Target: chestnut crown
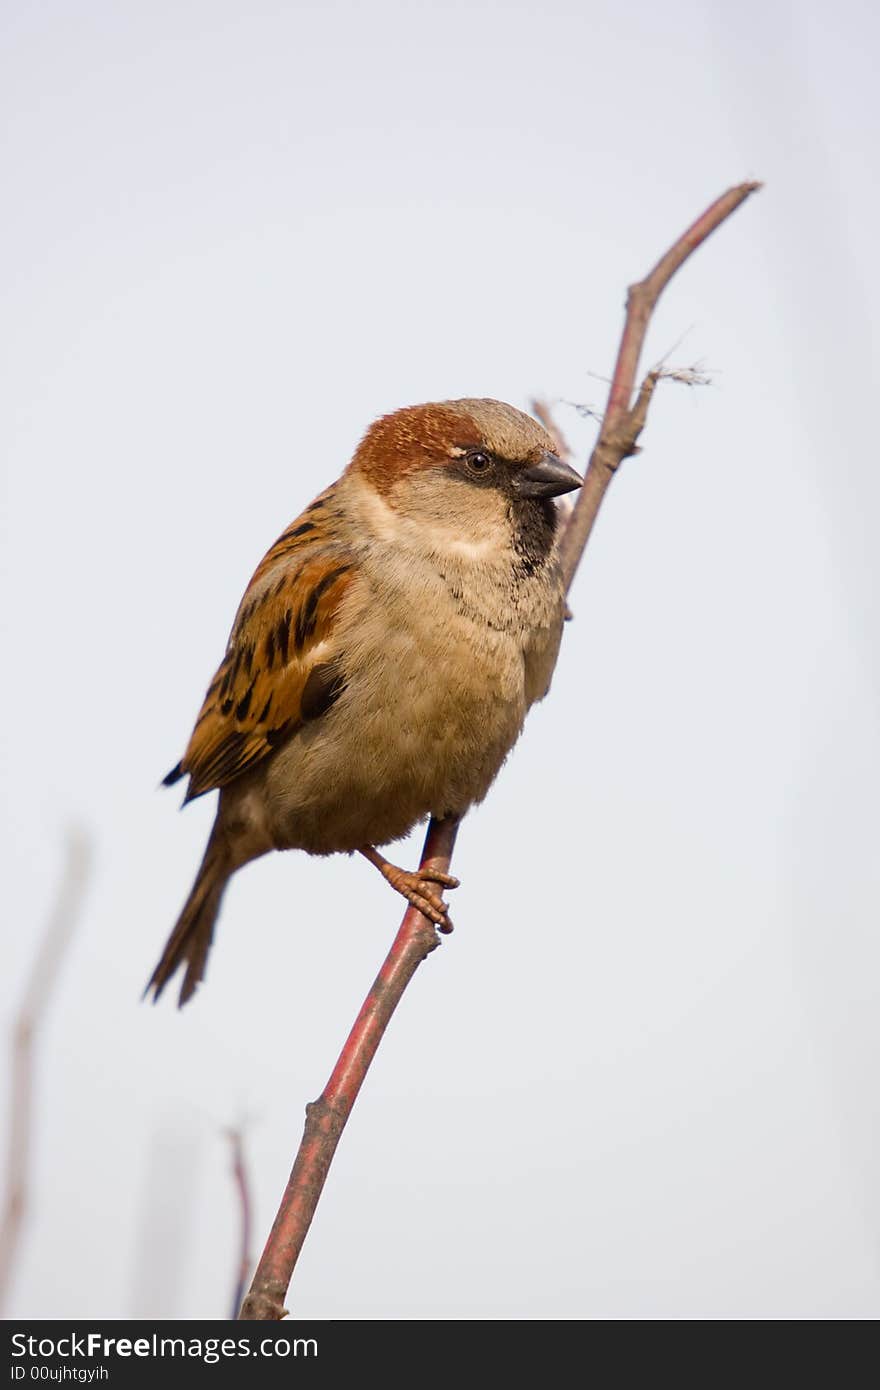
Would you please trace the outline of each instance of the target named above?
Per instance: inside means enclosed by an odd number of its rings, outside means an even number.
[[[552,497],[582,485],[579,475],[555,455],[553,439],[536,420],[507,404],[495,400],[475,398],[424,404],[404,408],[380,418],[369,427],[349,466],[364,475],[380,493],[387,494],[404,478],[418,472],[444,470],[479,485],[511,490],[525,497]]]

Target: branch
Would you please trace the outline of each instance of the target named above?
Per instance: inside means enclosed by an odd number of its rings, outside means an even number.
[[[284,1303],[292,1273],[310,1225],[339,1139],[369,1066],[393,1012],[420,962],[440,943],[435,927],[416,910],[410,907],[320,1099],[308,1106],[303,1138],[276,1218],[240,1315],[242,1319],[273,1320],[285,1317]],[[567,591],[569,589],[607,487],[623,458],[635,452],[653,391],[662,369],[649,373],[630,408],[638,362],[651,314],[667,282],[695,249],[760,185],[748,182],[726,192],[683,234],[645,279],[630,287],[625,324],[603,423],[578,499],[562,534],[560,557]],[[421,865],[448,871],[458,824],[448,820],[429,825]],[[555,426],[550,431],[564,449],[564,442]],[[550,418],[546,407],[537,403],[545,418]]]
[[[39,1028],[44,1019],[65,950],[78,921],[90,862],[90,845],[81,831],[71,830],[68,838],[66,863],[55,901],[33,964],[13,1027],[12,1046],[12,1075],[8,1153],[2,1223],[0,1227],[0,1308],[4,1301],[10,1285],[25,1214],[28,1191],[27,1186],[31,1154],[35,1080],[34,1045]]]
[[[435,926],[415,908],[407,909],[392,947],[362,1007],[321,1098],[307,1106],[303,1138],[282,1201],[250,1289],[241,1310],[240,1319],[275,1320],[285,1317],[284,1301],[295,1265],[309,1228],[338,1142],[368,1069],[392,1015],[406,987],[422,960],[440,944]],[[430,822],[420,867],[448,871],[459,822],[451,819]]]

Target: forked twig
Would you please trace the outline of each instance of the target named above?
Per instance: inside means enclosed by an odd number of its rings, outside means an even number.
[[[239,1317],[245,1319],[274,1320],[286,1316],[284,1302],[296,1262],[309,1228],[341,1133],[389,1019],[420,962],[440,943],[434,926],[413,907],[406,912],[397,936],[319,1100],[308,1106],[303,1140],[264,1251]],[[567,591],[571,585],[607,487],[623,459],[636,451],[652,395],[663,368],[647,373],[632,404],[637,369],[650,317],[665,286],[691,253],[760,185],[751,181],[728,190],[692,224],[646,277],[629,289],[625,324],[602,425],[576,504],[571,513],[560,543],[560,557]],[[448,871],[458,823],[448,820],[429,824],[421,865]],[[551,433],[565,446],[555,426]]]

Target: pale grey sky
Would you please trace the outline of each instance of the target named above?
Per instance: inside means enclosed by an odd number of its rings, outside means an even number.
[[[340,472],[368,421],[398,404],[488,394],[525,407],[533,393],[599,406],[619,335],[624,290],[715,195],[746,176],[767,186],[674,281],[653,326],[648,355],[711,368],[712,386],[659,392],[640,455],[618,477],[579,575],[556,681],[486,803],[464,825],[456,858],[455,933],[419,972],[383,1044],[342,1143],[297,1274],[289,1306],[303,1318],[875,1318],[880,1310],[877,1054],[880,747],[879,484],[874,428],[878,115],[874,66],[880,23],[868,3],[470,3],[23,4],[8,0],[2,19],[3,525],[5,1016],[10,1019],[53,893],[69,821],[89,828],[97,867],[42,1043],[32,1207],[9,1314],[26,1317],[225,1316],[235,1268],[236,1214],[224,1128],[245,1123],[261,1243],[284,1185],[308,1100],[317,1096],[401,916],[397,901],[363,862],[275,855],[240,874],[224,906],[207,984],[183,1015],[138,999],[196,868],[213,809],[156,787],[180,753],[253,565],[296,512]],[[559,409],[582,459],[594,432],[569,406]]]

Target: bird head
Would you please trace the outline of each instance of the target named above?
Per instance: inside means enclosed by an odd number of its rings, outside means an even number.
[[[557,456],[553,439],[536,420],[507,404],[490,399],[462,399],[407,407],[378,419],[367,431],[348,470],[361,476],[397,516],[443,531],[465,543],[491,543],[494,536],[509,533],[511,522],[538,511],[552,526],[555,516],[552,498],[582,486],[581,476]]]

